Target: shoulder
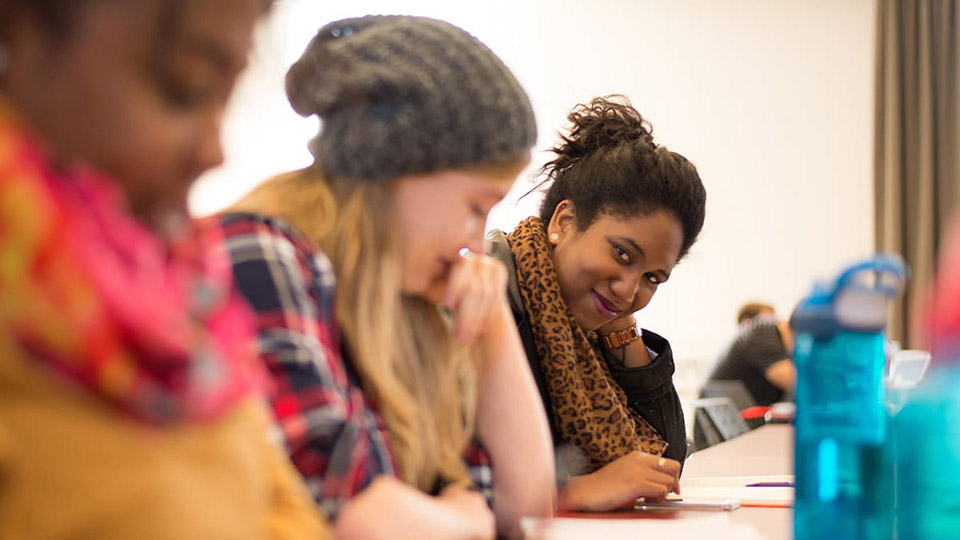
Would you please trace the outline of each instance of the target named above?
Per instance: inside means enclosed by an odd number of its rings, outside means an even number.
[[[754,321],[739,331],[737,336],[720,357],[719,365],[731,369],[755,371],[764,370],[773,363],[789,356],[783,344],[779,331],[774,322]],[[726,375],[730,375],[729,370],[720,373]]]
[[[510,264],[513,264],[512,256],[507,238],[505,233],[497,228],[487,233],[485,246],[488,254],[506,263],[505,259],[509,259]]]
[[[283,218],[251,213],[225,213],[216,218],[232,263],[235,267],[246,262],[259,261],[266,259],[288,264],[293,263],[299,264],[322,278],[322,285],[333,286],[335,282],[332,264],[326,255],[306,238],[297,228]]]
[[[296,251],[309,252],[315,251],[304,236],[291,224],[282,218],[272,216],[250,213],[226,213],[215,217],[216,222],[231,253],[235,251],[243,251],[244,246],[249,249],[261,244],[278,246],[284,245]]]
[[[336,281],[331,261],[290,223],[281,218],[248,213],[228,213],[216,218],[222,233],[223,241],[233,269],[233,277],[236,286],[257,312],[273,312],[278,309],[294,309],[313,312],[317,303],[321,314],[331,312],[335,293]]]
[[[752,323],[745,333],[745,338],[754,346],[762,345],[776,349],[783,349],[782,338],[775,321],[757,321]]]
[[[506,235],[502,230],[494,229],[488,233],[486,237],[485,248],[488,255],[493,257],[503,263],[507,270],[508,279],[507,292],[509,302],[515,318],[519,320],[525,312],[522,297],[520,292],[516,265],[510,245]]]

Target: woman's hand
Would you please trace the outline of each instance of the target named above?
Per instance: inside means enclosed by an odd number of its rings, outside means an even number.
[[[457,515],[461,517],[466,538],[475,539],[493,539],[496,533],[495,518],[485,499],[481,494],[459,486],[451,486],[444,489],[439,496],[439,501],[450,509]]]
[[[495,314],[510,313],[506,300],[506,290],[507,274],[505,266],[493,257],[466,252],[457,262],[452,269],[443,299],[443,304],[454,312],[456,323],[456,338],[464,344],[473,343],[487,328],[490,317]]]
[[[641,367],[649,365],[652,361],[648,352],[645,344],[641,335],[640,339],[626,345],[619,349],[609,351],[621,359],[625,367],[632,368]],[[626,329],[637,325],[634,315],[630,314],[611,321],[598,329],[597,333],[600,337]]]
[[[634,316],[631,312],[631,314],[615,319],[607,323],[596,330],[596,333],[601,336],[626,329],[638,325]]]
[[[564,510],[589,511],[605,511],[624,508],[632,508],[635,500],[641,497],[651,500],[662,500],[671,492],[680,494],[679,481],[680,466],[679,462],[638,451],[634,451],[608,464],[602,468],[590,474],[571,478],[560,497],[560,508]]]
[[[495,537],[494,517],[485,500],[480,494],[470,492],[463,488],[448,488],[438,497],[429,496],[393,477],[380,476],[343,507],[336,520],[336,538],[343,540],[418,540],[422,538],[432,538],[444,540],[489,540]]]
[[[495,512],[498,534],[509,538],[522,536],[520,521],[525,516],[545,517],[551,513],[555,496],[555,479],[551,437],[546,414],[530,369],[507,298],[507,269],[502,263],[491,257],[468,253],[453,267],[443,303],[454,311],[456,319],[456,336],[462,343],[475,345],[479,393],[477,407],[477,435],[496,465],[493,469]]]

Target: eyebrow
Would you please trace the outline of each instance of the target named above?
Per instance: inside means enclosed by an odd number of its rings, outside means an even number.
[[[610,239],[617,240],[624,243],[629,245],[633,249],[638,252],[641,256],[646,257],[645,251],[631,238],[627,237],[620,236],[616,237],[608,237],[608,241]],[[670,276],[670,272],[665,271],[661,269],[658,269],[654,271],[660,274],[664,281],[668,280]]]
[[[498,201],[504,199],[509,193],[509,188],[506,190],[501,190],[494,187],[486,186],[482,189],[482,195],[497,199]]]
[[[183,52],[193,53],[204,57],[217,67],[221,72],[226,73],[237,72],[243,70],[246,65],[246,60],[236,60],[233,55],[213,40],[201,36],[193,35],[191,36],[185,36],[179,41],[178,46]]]
[[[608,239],[612,239],[629,245],[633,249],[638,252],[642,256],[646,256],[645,252],[632,238],[621,236],[616,237],[608,237]]]

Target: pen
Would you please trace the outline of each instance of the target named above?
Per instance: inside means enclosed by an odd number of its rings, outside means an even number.
[[[795,484],[792,482],[759,482],[757,483],[747,484],[746,487],[795,487]]]

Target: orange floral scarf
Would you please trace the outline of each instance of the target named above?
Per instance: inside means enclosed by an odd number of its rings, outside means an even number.
[[[34,359],[139,419],[157,423],[215,418],[260,384],[255,359],[253,319],[246,306],[232,290],[229,262],[217,239],[197,230],[196,238],[171,246],[141,225],[127,211],[124,198],[113,181],[83,167],[59,168],[50,160],[41,141],[7,103],[0,100],[0,333],[11,337],[28,358]]]

